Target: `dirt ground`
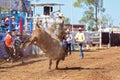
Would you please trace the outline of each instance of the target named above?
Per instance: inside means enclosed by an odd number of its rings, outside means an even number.
[[[103,47],[105,48],[103,48],[99,50],[97,48],[93,48],[89,50],[86,50],[84,49],[85,58],[84,59],[80,59],[79,54],[79,52],[77,51],[72,52],[72,54],[68,56],[67,56],[65,60],[60,62],[59,67],[60,68],[59,70],[55,70],[55,62],[53,62],[52,68],[50,71],[48,68],[48,58],[44,57],[30,58],[25,59],[25,64],[23,65],[22,66],[20,61],[16,62],[12,63],[14,64],[8,63],[0,64],[0,80],[120,80],[120,47],[114,47],[108,48],[110,49]]]

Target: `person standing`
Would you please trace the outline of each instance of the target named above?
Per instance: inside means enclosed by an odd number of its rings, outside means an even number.
[[[14,16],[10,17],[12,18],[12,29],[15,29],[16,25],[15,18]]]
[[[83,50],[82,49],[82,45],[85,40],[85,36],[83,32],[82,33],[82,28],[79,28],[77,34],[75,36],[75,40],[78,44],[78,48],[80,53],[80,57],[83,58],[84,58]]]
[[[71,51],[74,51],[74,47],[75,41],[74,37],[75,35],[73,31],[71,31],[70,34],[71,34],[73,38],[72,39],[71,47]]]
[[[22,42],[21,38],[21,34],[19,33],[15,36],[18,36],[14,39],[13,46],[14,44],[14,49],[16,57],[21,57],[22,61],[22,63],[24,63],[22,50],[20,47],[20,46]]]
[[[3,18],[1,22],[1,27],[2,29],[5,28],[5,20]]]
[[[1,32],[5,32],[6,25],[5,27],[5,22],[4,18],[3,18],[0,23],[1,23],[0,28]]]
[[[7,28],[9,26],[9,22],[10,16],[9,14],[5,20],[5,24]]]
[[[67,29],[66,32],[66,40],[65,38],[66,42],[66,47],[70,55],[71,55],[71,48],[72,38],[73,40],[72,34],[71,34],[69,29]]]
[[[13,44],[13,39],[10,31],[8,29],[5,39],[5,44],[6,50],[8,54],[8,58],[9,56],[8,60],[11,60],[12,63],[13,53],[14,53]]]
[[[16,29],[13,29],[12,32],[12,36],[14,40],[17,36],[15,35],[17,34]]]

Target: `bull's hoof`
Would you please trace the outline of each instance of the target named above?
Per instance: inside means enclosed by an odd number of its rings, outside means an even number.
[[[60,68],[57,67],[54,69],[58,70]]]
[[[51,70],[51,67],[49,67],[49,70]]]

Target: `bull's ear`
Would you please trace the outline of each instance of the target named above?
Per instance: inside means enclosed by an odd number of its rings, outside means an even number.
[[[38,25],[38,21],[37,20],[36,25],[35,27],[40,28],[39,23]]]
[[[35,27],[40,28],[40,26],[38,24],[37,22]]]

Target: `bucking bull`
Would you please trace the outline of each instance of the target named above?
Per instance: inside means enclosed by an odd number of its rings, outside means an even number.
[[[28,43],[30,44],[28,45],[34,44],[38,46],[38,48],[39,46],[41,50],[42,49],[45,54],[46,52],[47,57],[49,57],[49,69],[51,69],[52,61],[52,60],[56,60],[56,69],[58,69],[58,65],[60,61],[60,60],[64,60],[67,53],[67,51],[64,45],[63,46],[63,41],[65,34],[63,28],[60,28],[58,27],[64,27],[62,26],[57,27],[60,29],[59,30],[58,33],[59,33],[57,38],[56,38],[52,36],[37,24],[39,23],[37,22],[35,27],[35,31],[34,29],[32,36],[30,38],[26,39],[23,45],[23,48],[27,42]]]

